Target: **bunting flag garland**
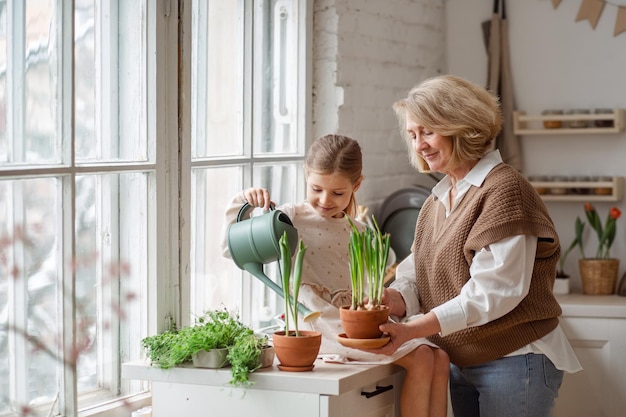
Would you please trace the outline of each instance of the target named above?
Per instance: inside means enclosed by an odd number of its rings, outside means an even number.
[[[626,4],[615,4],[606,0],[582,0],[578,13],[576,17],[576,22],[588,20],[592,28],[595,29],[600,18],[604,10],[604,6],[608,4],[617,8],[617,14],[615,22],[613,37],[614,37],[626,31]],[[556,9],[560,4],[562,0],[551,0],[554,9]]]
[[[605,2],[602,0],[583,0],[579,10],[576,18],[576,22],[588,19],[593,29],[595,29],[604,8]]]
[[[614,37],[626,31],[626,6],[618,6],[618,8],[615,26],[613,35]]]

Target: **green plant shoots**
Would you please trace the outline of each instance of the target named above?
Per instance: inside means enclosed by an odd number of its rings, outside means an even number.
[[[383,235],[373,215],[374,229],[368,226],[361,232],[351,218],[346,216],[351,228],[349,244],[349,261],[352,290],[351,309],[377,309],[381,306],[390,242],[390,236],[387,232]],[[365,303],[366,285],[367,283],[367,304]]]
[[[279,241],[281,256],[279,264],[279,269],[281,277],[283,295],[285,310],[285,334],[289,336],[290,328],[290,318],[293,319],[293,328],[296,336],[299,336],[298,321],[298,297],[301,284],[302,267],[304,258],[307,248],[300,239],[294,265],[292,270],[292,262],[287,233],[284,232]],[[293,297],[290,293],[291,288],[293,292]],[[293,271],[293,285],[292,282],[292,273]]]

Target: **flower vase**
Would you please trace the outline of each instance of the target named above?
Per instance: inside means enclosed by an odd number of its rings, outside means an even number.
[[[581,276],[583,294],[594,295],[610,295],[615,293],[615,290],[619,265],[619,259],[611,258],[613,259],[579,259],[579,268]]]

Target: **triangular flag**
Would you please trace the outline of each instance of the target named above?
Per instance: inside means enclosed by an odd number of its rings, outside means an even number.
[[[605,4],[605,0],[583,0],[583,1],[579,10],[576,18],[576,22],[583,20],[588,19],[594,30],[602,13]]]
[[[614,37],[626,31],[626,6],[618,6],[617,16],[616,19],[614,31]]]
[[[559,5],[561,1],[562,0],[552,0],[553,8],[556,9]]]

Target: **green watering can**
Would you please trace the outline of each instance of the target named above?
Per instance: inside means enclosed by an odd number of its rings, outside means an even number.
[[[273,208],[268,212],[246,219],[242,219],[246,212],[252,207],[246,202],[240,210],[237,216],[237,221],[229,226],[227,235],[229,251],[234,262],[240,269],[245,270],[262,281],[266,285],[282,297],[283,293],[283,288],[266,276],[263,269],[263,264],[277,261],[280,257],[279,239],[286,231],[291,255],[295,253],[298,241],[298,233],[287,214]],[[304,317],[304,321],[310,321],[320,317],[320,312],[313,312],[298,301],[297,309]]]

